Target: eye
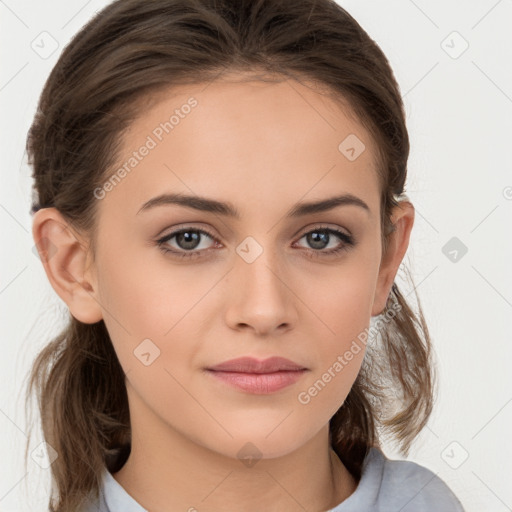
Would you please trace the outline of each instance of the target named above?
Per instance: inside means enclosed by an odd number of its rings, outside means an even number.
[[[162,252],[169,253],[179,258],[195,258],[204,256],[204,253],[209,252],[212,247],[206,241],[206,247],[202,246],[205,239],[209,239],[220,245],[217,239],[210,233],[203,229],[188,227],[174,231],[160,238],[156,242]],[[299,240],[305,239],[311,248],[306,248],[306,252],[309,257],[319,257],[323,256],[328,257],[350,249],[355,243],[353,236],[336,229],[323,226],[320,226],[303,234]]]
[[[194,228],[185,228],[173,232],[157,240],[157,244],[164,253],[172,253],[179,257],[188,258],[201,256],[201,253],[209,249],[201,246],[202,239],[206,237],[216,241],[216,239],[208,232],[202,229]],[[169,248],[168,242],[175,239],[176,248]]]
[[[325,227],[318,227],[309,231],[302,236],[300,240],[305,239],[312,249],[308,249],[308,251],[313,257],[322,256],[328,256],[337,254],[343,251],[347,251],[356,244],[353,236],[336,229]],[[336,239],[341,240],[341,242],[336,243]],[[327,250],[323,250],[330,246],[331,243],[331,247]]]

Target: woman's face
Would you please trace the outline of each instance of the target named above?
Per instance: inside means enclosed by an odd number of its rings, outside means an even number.
[[[379,193],[372,141],[366,131],[329,99],[296,82],[221,82],[176,88],[166,98],[147,110],[124,135],[122,152],[115,177],[97,192],[99,223],[94,270],[94,293],[126,377],[132,423],[156,437],[169,429],[195,443],[234,458],[248,442],[264,457],[277,457],[300,447],[321,430],[343,403],[360,369],[365,347],[357,338],[369,326],[370,317],[381,312],[374,301],[383,288],[378,282],[381,259]],[[234,387],[205,369],[243,355],[263,360],[272,356],[286,357],[307,370],[285,387],[265,393]],[[319,208],[303,206],[349,194],[358,200]],[[169,195],[191,196],[189,206],[164,199]]]

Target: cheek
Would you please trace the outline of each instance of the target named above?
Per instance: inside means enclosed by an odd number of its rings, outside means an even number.
[[[321,416],[321,411],[328,411],[332,416],[343,403],[358,374],[364,357],[374,295],[376,275],[368,261],[361,260],[341,265],[330,273],[329,280],[326,274],[312,278],[308,277],[304,282],[300,293],[307,298],[307,303],[312,305],[309,325],[310,339],[315,340],[315,325],[316,327],[316,349],[314,370],[301,388],[297,397],[298,403],[312,412],[317,410]]]
[[[376,288],[380,262],[379,252],[381,247],[375,243],[378,233],[368,228],[357,244],[333,264],[325,265],[308,264],[307,267],[295,270],[294,281],[294,290],[310,309],[313,315],[318,317],[318,324],[325,333],[331,334],[331,338],[338,346],[351,337],[356,336],[369,325]]]
[[[368,296],[359,286],[353,289],[349,285],[346,288],[323,296],[323,302],[315,302],[321,312],[322,321],[329,327],[329,333],[325,336],[317,336],[316,344],[315,367],[297,393],[297,403],[300,410],[309,417],[318,419],[318,427],[334,415],[344,402],[360,370],[366,349],[366,338],[370,321],[370,302]],[[327,330],[322,327],[323,332]]]
[[[322,273],[311,276],[303,276],[300,286],[297,290],[298,295],[305,298],[305,302],[310,310],[312,318],[316,317],[318,326],[331,342],[333,348],[342,349],[351,338],[356,336],[369,325],[375,290],[376,274],[370,265],[357,261],[350,264],[342,264]]]
[[[139,352],[159,355],[155,360],[169,368],[186,364],[198,352],[199,340],[204,339],[204,333],[200,333],[204,317],[204,308],[208,306],[208,294],[218,280],[218,275],[209,271],[206,266],[199,267],[172,264],[162,255],[153,256],[159,249],[138,248],[121,249],[126,242],[113,240],[108,245],[104,245],[103,252],[98,254],[98,266],[99,300],[103,310],[104,320],[121,364],[126,372],[135,366],[140,366],[140,361],[136,359]],[[114,254],[124,254],[123,258],[115,258]]]
[[[111,323],[119,322],[130,332],[137,332],[145,336],[157,333],[161,335],[172,327],[183,314],[182,310],[194,300],[200,292],[197,280],[182,267],[167,263],[157,247],[145,247],[141,240],[130,240],[126,236],[116,235],[116,230],[111,229],[106,243],[107,229],[105,229],[97,258],[99,272],[98,276],[100,301],[105,310],[105,318]]]

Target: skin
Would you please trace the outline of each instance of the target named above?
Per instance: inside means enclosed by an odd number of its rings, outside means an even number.
[[[267,511],[323,511],[334,507],[355,491],[357,482],[329,447],[329,421],[345,399],[359,371],[365,350],[361,350],[308,404],[299,403],[298,394],[309,389],[369,325],[371,317],[383,312],[393,281],[407,249],[414,218],[413,204],[404,201],[392,214],[397,230],[391,234],[388,252],[382,256],[379,209],[379,191],[374,159],[375,146],[364,128],[326,96],[293,80],[269,83],[223,79],[212,83],[177,87],[154,102],[124,135],[120,166],[145,142],[154,129],[193,96],[199,103],[135,168],[98,203],[99,223],[94,260],[88,250],[88,237],[72,228],[54,208],[42,209],[34,216],[33,233],[35,241],[50,240],[58,251],[43,263],[50,282],[76,318],[88,324],[104,320],[126,377],[132,427],[132,449],[128,462],[113,476],[145,509],[218,512],[222,510]],[[215,380],[204,368],[246,354],[262,359],[278,354],[309,368],[297,383],[271,394],[257,395],[237,390]],[[230,202],[241,212],[240,220],[176,205],[159,206],[137,214],[144,202],[164,192],[182,192]],[[369,212],[355,205],[340,206],[328,211],[291,219],[284,216],[296,203],[323,199],[349,192],[369,205]],[[209,230],[216,240],[204,234],[194,250],[176,236],[166,246],[177,251],[204,252],[189,261],[162,252],[155,240],[182,227]],[[321,253],[346,243],[332,233],[322,247],[305,235],[323,226],[354,235],[356,244],[334,256]],[[349,161],[337,147],[350,134],[355,134],[367,147],[355,161]],[[150,338],[161,354],[147,367],[134,354],[141,341]],[[264,251],[250,264],[235,250],[250,235]],[[249,441],[261,458],[251,467],[236,454]]]

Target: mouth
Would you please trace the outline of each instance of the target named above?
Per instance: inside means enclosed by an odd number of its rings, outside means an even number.
[[[229,360],[211,367],[205,369],[207,373],[213,376],[216,380],[242,391],[257,394],[268,394],[276,392],[293,384],[299,380],[304,374],[310,370],[302,365],[283,357],[275,356],[262,360],[249,356]]]
[[[207,373],[211,374],[214,378],[234,388],[254,394],[259,394],[261,395],[273,393],[285,388],[297,382],[309,369],[283,370],[264,373],[254,373],[218,370],[207,369]]]

